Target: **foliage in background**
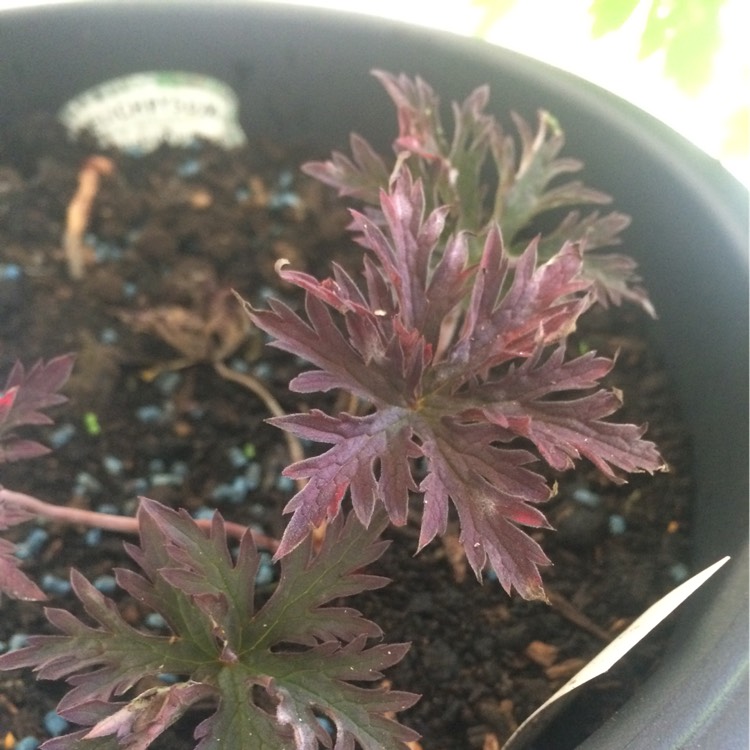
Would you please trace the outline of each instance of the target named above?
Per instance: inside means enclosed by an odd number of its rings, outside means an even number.
[[[648,16],[641,39],[639,58],[643,59],[659,51],[664,50],[664,72],[666,77],[674,80],[683,91],[690,95],[695,95],[707,85],[712,76],[714,59],[720,44],[719,11],[726,0],[651,0]],[[593,0],[589,10],[593,18],[592,37],[597,38],[620,29],[642,0]]]
[[[649,4],[648,14],[641,38],[639,59],[643,59],[664,50],[664,74],[689,95],[695,95],[710,82],[713,71],[713,62],[720,45],[720,11],[726,0],[592,0],[589,9],[592,20],[591,37],[596,39],[621,29],[639,5]],[[482,9],[483,14],[476,33],[482,37],[516,4],[516,0],[472,0],[473,5]]]

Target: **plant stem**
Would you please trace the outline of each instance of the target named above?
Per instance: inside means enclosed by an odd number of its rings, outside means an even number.
[[[136,518],[129,516],[122,516],[52,504],[26,494],[2,488],[0,492],[0,502],[7,502],[36,515],[71,524],[78,524],[126,534],[137,534],[140,527]],[[250,529],[253,539],[258,547],[275,551],[279,544],[278,540]],[[241,539],[249,528],[239,524],[225,521],[224,526],[229,537]],[[211,526],[211,519],[199,519],[194,522],[202,529],[209,530]]]
[[[213,365],[217,373],[223,378],[229,381],[234,382],[248,389],[261,399],[270,413],[275,416],[286,416],[286,413],[272,394],[259,380],[248,374],[236,371],[220,361],[215,361]],[[284,431],[284,435],[292,462],[295,463],[304,460],[304,453],[300,441],[291,433]],[[302,490],[306,484],[305,480],[299,479],[296,483],[298,491]]]
[[[216,371],[221,377],[241,385],[257,395],[265,404],[269,412],[275,416],[285,416],[286,414],[279,403],[265,386],[259,380],[248,374],[239,372],[230,368],[220,361],[213,362]],[[300,441],[293,435],[285,431],[284,434],[291,460],[295,463],[304,459],[304,453]],[[320,525],[312,530],[313,548],[316,552],[320,550],[324,541],[327,525],[325,520]],[[306,480],[298,478],[295,482],[298,491],[302,490],[306,484]],[[351,406],[352,411],[356,411],[356,397],[352,396],[354,402]]]

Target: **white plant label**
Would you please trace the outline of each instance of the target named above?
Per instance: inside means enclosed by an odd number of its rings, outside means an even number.
[[[145,153],[153,150],[164,142],[174,145],[187,146],[199,136],[230,149],[243,144],[246,139],[238,120],[238,100],[232,89],[218,80],[197,74],[173,72],[145,72],[110,80],[84,92],[68,102],[60,111],[59,118],[73,136],[84,130],[92,131],[102,146],[112,146],[134,153]]]
[[[557,713],[555,704],[581,686],[606,672],[728,561],[730,557],[725,557],[678,586],[649,608],[550,698],[521,724],[503,746],[503,750],[520,750]]]

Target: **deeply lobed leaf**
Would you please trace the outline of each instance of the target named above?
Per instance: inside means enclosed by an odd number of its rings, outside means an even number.
[[[50,449],[36,441],[20,438],[14,433],[14,429],[27,425],[51,425],[52,421],[42,410],[63,403],[67,400],[59,391],[69,377],[72,370],[74,359],[71,355],[64,355],[45,362],[39,360],[28,372],[20,362],[16,362],[7,377],[0,395],[0,463],[29,459],[46,454]],[[34,582],[19,569],[20,562],[15,555],[15,547],[7,540],[0,540],[0,593],[22,600],[42,600],[46,598],[44,594]],[[13,502],[11,495],[0,488],[0,531],[31,519],[33,515]]]
[[[37,361],[27,373],[22,363],[16,362],[8,375],[4,386],[0,394],[0,463],[31,458],[46,454],[49,449],[35,441],[20,439],[12,431],[18,427],[28,425],[52,425],[52,421],[42,410],[64,403],[67,399],[59,391],[69,378],[74,362],[73,355],[62,355],[46,362]]]
[[[340,152],[334,152],[330,160],[325,162],[319,161],[308,162],[301,167],[305,173],[328,185],[339,189],[340,195],[354,197],[370,203],[377,203],[380,188],[388,182],[389,174],[385,163],[364,138],[356,134],[351,134],[350,143],[353,159],[350,159]]]
[[[371,405],[370,413],[328,415],[318,410],[270,420],[299,437],[332,445],[326,452],[293,464],[284,474],[309,481],[284,509],[292,514],[276,557],[287,555],[322,521],[337,517],[347,489],[358,518],[366,525],[381,502],[393,523],[405,524],[409,493],[418,488],[424,494],[420,548],[445,530],[450,501],[458,511],[467,558],[478,577],[488,560],[506,591],[514,588],[528,598],[543,596],[538,566],[548,562],[540,548],[521,528],[548,525],[536,506],[552,494],[543,477],[527,465],[539,457],[555,469],[569,468],[575,460],[586,456],[610,478],[620,480],[617,471],[658,471],[664,464],[654,445],[642,439],[644,428],[604,421],[620,406],[617,394],[597,389],[612,362],[592,355],[565,362],[563,343],[593,299],[592,282],[582,274],[581,246],[568,242],[544,264],[537,261],[537,243],[533,241],[512,265],[496,225],[487,232],[479,264],[470,267],[464,234],[445,238],[445,208],[428,211],[421,183],[403,169],[388,192],[381,192],[382,227],[356,211],[352,227],[367,250],[361,287],[339,269],[325,281],[281,267],[280,276],[306,291],[306,320],[283,304],[272,302],[269,311],[245,307],[255,324],[273,336],[273,345],[304,357],[319,368],[299,375],[289,386],[301,392],[342,388]],[[423,478],[417,479],[415,460],[426,459]],[[537,453],[517,447],[515,440],[530,441]]]
[[[283,559],[280,582],[268,602],[256,611],[252,587],[260,558],[248,531],[233,558],[228,546],[223,522],[217,513],[207,534],[183,511],[178,513],[144,498],[138,513],[142,543],[128,550],[143,572],[117,571],[117,582],[139,602],[162,615],[170,627],[167,635],[152,635],[126,624],[115,605],[74,570],[71,574],[73,589],[96,626],[88,625],[66,610],[46,609],[48,619],[61,635],[31,636],[27,647],[0,656],[0,670],[31,666],[41,679],[66,679],[72,687],[57,707],[60,715],[84,728],[43,744],[44,749],[143,750],[196,704],[212,706],[214,712],[195,729],[196,749],[203,750],[231,747],[243,750],[262,748],[309,750],[320,747],[354,748],[395,750],[417,735],[384,715],[411,706],[416,695],[351,684],[381,680],[382,670],[400,660],[408,647],[400,644],[367,646],[369,636],[380,637],[380,630],[350,607],[328,606],[331,600],[384,585],[385,579],[363,573],[361,569],[381,555],[387,543],[377,540],[385,524],[384,513],[376,516],[367,530],[353,516],[335,521],[322,548],[315,554],[308,543]],[[166,672],[178,678],[172,685],[141,687],[143,678],[157,679]],[[316,720],[326,715],[335,727],[335,740]]]
[[[396,155],[395,164],[389,167],[360,136],[352,136],[353,161],[336,151],[330,160],[310,162],[302,170],[336,189],[341,196],[354,197],[377,207],[381,200],[377,189],[388,190],[401,167],[423,180],[428,209],[446,205],[452,230],[484,235],[493,224],[501,226],[511,260],[516,258],[526,246],[526,238],[541,218],[565,211],[555,227],[545,231],[539,245],[540,256],[549,260],[565,241],[581,243],[583,255],[582,275],[595,283],[592,290],[596,300],[604,305],[633,301],[653,316],[654,311],[630,260],[626,265],[616,256],[591,251],[621,243],[619,234],[629,223],[629,218],[620,212],[580,214],[583,206],[610,204],[611,197],[576,180],[560,183],[562,176],[580,171],[583,165],[576,159],[560,156],[565,141],[561,127],[550,113],[540,110],[536,132],[519,114],[512,115],[518,135],[519,144],[486,109],[489,102],[489,87],[479,86],[461,103],[453,102],[453,132],[450,138],[442,121],[440,99],[425,80],[374,69],[373,73],[395,104],[399,132],[392,145]],[[471,241],[471,258],[476,261],[479,248]],[[379,221],[377,212],[370,210],[371,219]]]

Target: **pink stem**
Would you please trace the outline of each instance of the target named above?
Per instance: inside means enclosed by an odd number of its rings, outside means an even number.
[[[126,534],[136,534],[140,531],[136,517],[120,516],[64,506],[54,505],[22,493],[2,488],[0,492],[0,501],[4,500],[35,515],[62,521],[69,524],[78,524]],[[251,529],[251,533],[257,546],[275,551],[279,544],[278,540]],[[247,532],[248,528],[240,524],[225,521],[226,532],[229,537],[240,539]],[[211,519],[201,519],[194,522],[201,528],[207,530],[211,527]]]

